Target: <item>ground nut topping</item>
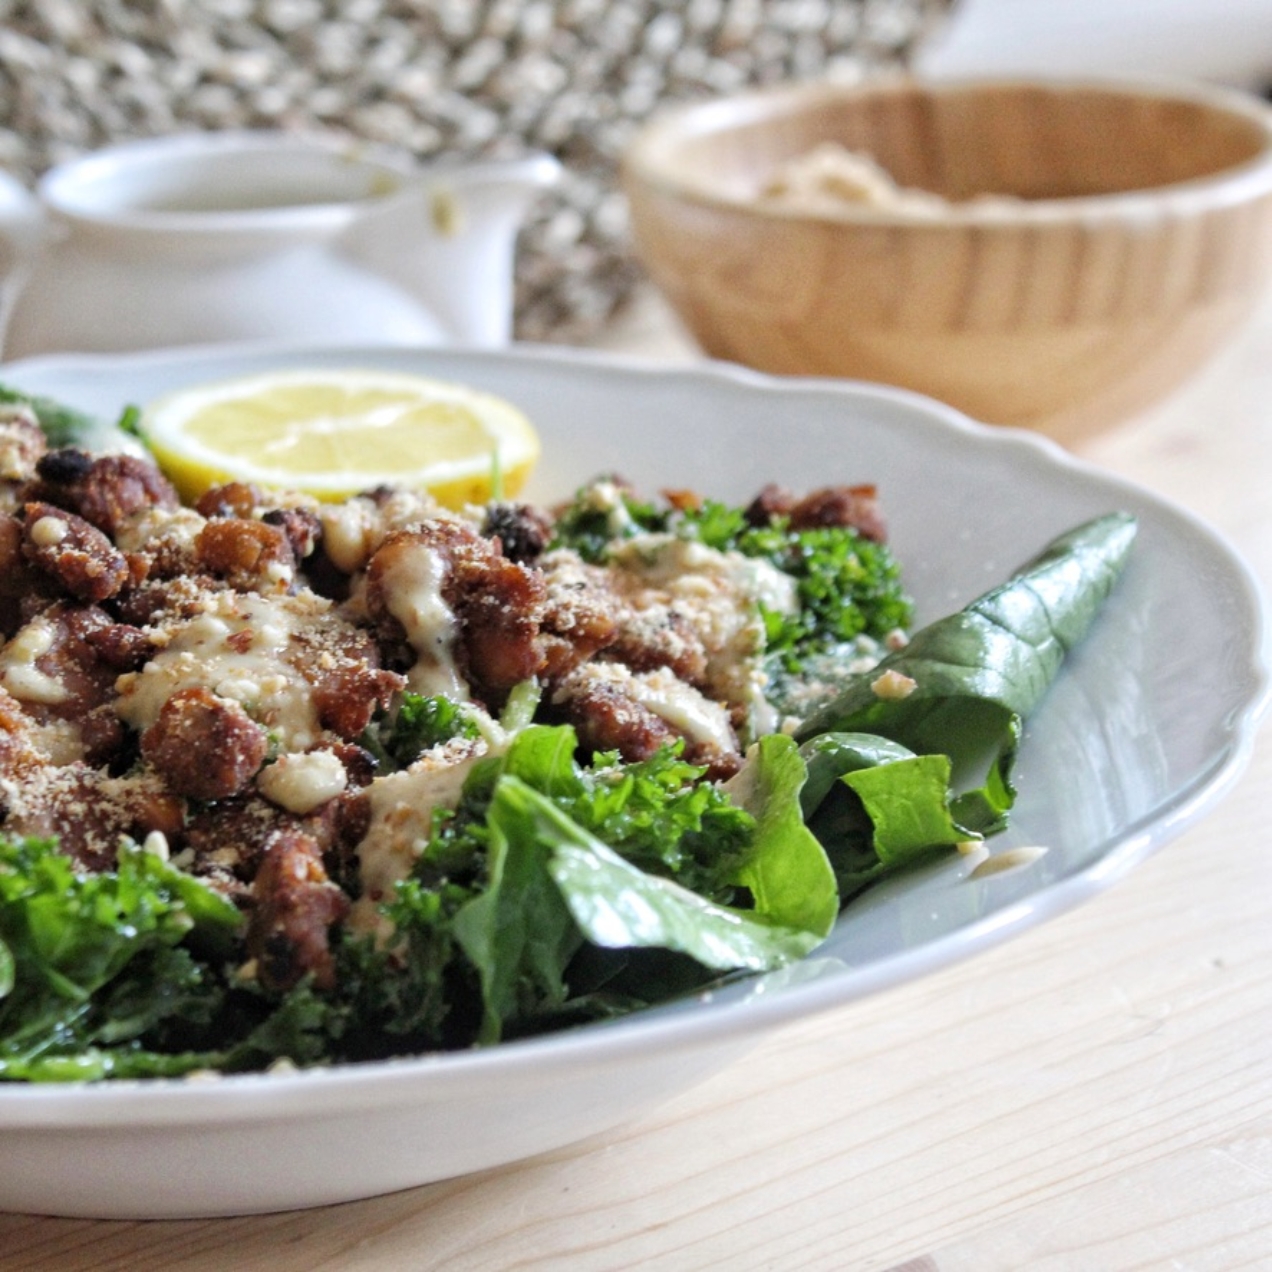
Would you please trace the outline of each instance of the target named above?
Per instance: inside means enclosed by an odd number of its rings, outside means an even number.
[[[902,700],[915,691],[917,684],[914,679],[894,670],[889,669],[877,677],[870,686],[876,697],[886,700]]]
[[[797,603],[794,581],[765,561],[748,558],[736,552],[720,552],[694,541],[681,539],[669,534],[644,535],[629,540],[613,556],[619,587],[633,608],[632,623],[666,625],[668,610],[682,616],[701,642],[704,661],[699,680],[710,695],[737,710],[752,732],[771,731],[777,719],[765,699],[767,677],[758,660],[766,639],[759,606],[779,614],[794,613]]]
[[[948,210],[949,204],[932,192],[900,187],[887,170],[867,154],[849,150],[835,142],[825,142],[789,160],[771,176],[760,193],[762,202],[810,214],[831,215],[854,206],[864,206],[921,218],[937,216]]]
[[[171,551],[183,551],[192,555],[196,539],[206,520],[193,509],[183,507],[173,508],[153,506],[144,509],[123,523],[116,535],[116,545],[126,552],[138,552],[155,549],[159,544]]]
[[[677,677],[667,668],[640,673],[617,663],[596,662],[589,664],[561,684],[554,701],[566,703],[588,691],[600,688],[620,694],[667,724],[674,732],[693,742],[726,751],[736,750],[737,743],[726,709]]]

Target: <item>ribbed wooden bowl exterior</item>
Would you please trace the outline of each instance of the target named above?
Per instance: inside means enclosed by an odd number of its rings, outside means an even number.
[[[903,84],[864,90],[815,89],[714,104],[656,124],[633,148],[624,171],[638,253],[706,352],[772,372],[843,376],[900,385],[931,394],[985,421],[1034,425],[1069,434],[1127,416],[1174,388],[1207,360],[1250,312],[1272,275],[1272,110],[1203,92],[1186,101],[1141,89],[993,84],[932,87]],[[899,181],[960,199],[979,193],[1009,194],[1028,200],[1017,207],[956,207],[944,218],[914,221],[864,208],[830,219],[760,210],[750,197],[776,165],[828,138],[875,156]]]

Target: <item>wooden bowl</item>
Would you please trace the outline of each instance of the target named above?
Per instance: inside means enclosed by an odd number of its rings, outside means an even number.
[[[1035,426],[1067,438],[1127,416],[1169,392],[1210,357],[1253,308],[1272,270],[1272,108],[1244,94],[1195,86],[1045,82],[922,83],[904,80],[856,87],[804,86],[681,107],[654,119],[630,145],[622,169],[638,255],[706,353],[772,372],[858,378],[905,386],[944,400],[985,421]],[[781,166],[828,140],[875,158],[899,185],[934,192],[948,202],[923,216],[859,203],[813,213],[779,206],[756,196]]]

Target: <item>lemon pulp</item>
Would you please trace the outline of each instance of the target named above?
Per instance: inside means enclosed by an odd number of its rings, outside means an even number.
[[[301,491],[325,500],[338,500],[380,484],[423,488],[451,507],[518,492],[540,455],[538,438],[525,416],[504,400],[468,387],[404,373],[360,370],[294,370],[265,373],[181,389],[144,408],[139,429],[161,465],[185,499],[194,499],[211,486],[235,479]]]

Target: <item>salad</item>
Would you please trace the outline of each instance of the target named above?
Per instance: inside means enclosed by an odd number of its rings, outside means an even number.
[[[499,500],[453,513],[412,491],[378,489],[334,505],[230,482],[186,507],[146,458],[63,446],[54,407],[12,394],[0,422],[0,624],[0,1078],[15,1081],[91,1080],[346,1062],[482,1045],[614,1016],[804,957],[827,936],[845,902],[891,873],[916,867],[1004,829],[1015,796],[1010,773],[1022,726],[1113,587],[1133,545],[1135,521],[1116,512],[1062,535],[986,596],[917,633],[874,487],[835,487],[798,495],[769,486],[742,508],[676,490],[652,499],[604,476],[549,510]]]

